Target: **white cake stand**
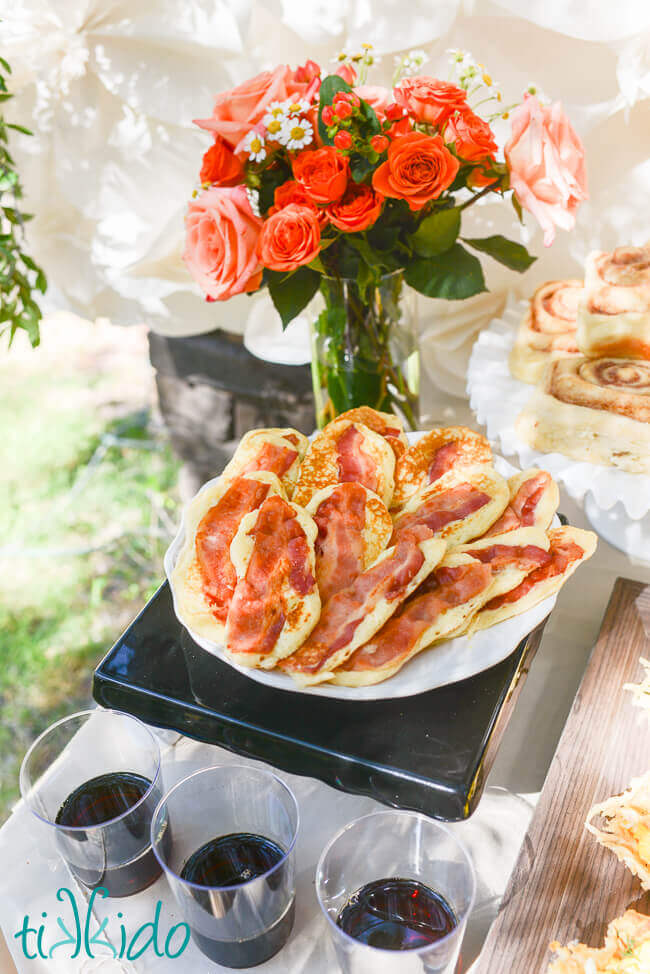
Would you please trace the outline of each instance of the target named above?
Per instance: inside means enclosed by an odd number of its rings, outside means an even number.
[[[508,359],[515,340],[518,325],[528,306],[526,301],[508,306],[501,318],[495,319],[480,334],[473,348],[468,370],[467,389],[471,406],[479,422],[486,426],[488,437],[497,443],[499,451],[506,457],[517,457],[521,469],[534,466],[548,470],[563,487],[571,498],[581,504],[593,529],[610,544],[635,559],[650,563],[650,476],[573,460],[557,453],[547,454],[532,449],[517,436],[515,428],[516,419],[532,395],[533,387],[514,378],[509,372]]]

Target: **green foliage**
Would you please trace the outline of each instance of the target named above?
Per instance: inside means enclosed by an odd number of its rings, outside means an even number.
[[[405,269],[405,281],[417,291],[427,296],[452,300],[465,299],[486,290],[481,264],[477,258],[470,254],[459,244],[455,243],[450,249],[434,258],[418,257],[409,261]]]
[[[321,278],[317,271],[307,266],[303,266],[289,274],[285,274],[267,271],[266,276],[270,295],[274,305],[280,316],[284,329],[307,305],[318,290]]]
[[[497,261],[514,271],[522,272],[528,269],[537,258],[529,254],[525,247],[500,235],[494,235],[484,238],[463,238],[464,242],[480,252],[487,254]]]
[[[319,92],[319,102],[318,125],[319,135],[321,140],[324,145],[333,145],[333,140],[328,134],[327,126],[324,123],[322,117],[322,109],[327,105],[331,105],[337,92],[342,91],[349,92],[353,90],[350,86],[344,79],[337,75],[329,75],[322,80]]]
[[[426,257],[433,257],[443,253],[451,247],[457,239],[460,229],[461,216],[459,208],[453,207],[445,210],[435,211],[423,220],[415,234],[411,238],[412,246],[418,255]]]
[[[33,134],[21,125],[6,122],[4,117],[0,117],[0,334],[8,333],[10,345],[17,330],[25,329],[33,346],[38,345],[40,339],[39,326],[41,311],[33,296],[35,290],[45,294],[47,283],[43,271],[23,249],[24,233],[24,223],[32,217],[20,210],[19,203],[23,195],[19,175],[8,147],[10,129],[28,135]],[[0,101],[6,101],[13,96],[8,92],[5,75],[10,73],[9,63],[0,58]]]

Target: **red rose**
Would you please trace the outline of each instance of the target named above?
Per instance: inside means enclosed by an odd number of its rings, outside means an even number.
[[[334,137],[334,144],[338,150],[348,150],[352,145],[352,138],[349,132],[345,130],[339,130]]]
[[[275,189],[274,196],[274,203],[269,210],[269,215],[272,215],[282,209],[292,204],[296,204],[312,208],[317,215],[321,229],[328,224],[328,216],[326,210],[318,207],[310,200],[302,186],[294,180],[288,180]]]
[[[316,203],[330,203],[340,198],[345,191],[348,180],[349,163],[347,157],[343,156],[332,146],[326,146],[316,150],[302,150],[292,163],[294,177],[301,185],[310,199]]]
[[[455,115],[449,119],[445,131],[445,141],[449,143],[453,142],[458,155],[467,161],[477,161],[488,156],[493,156],[498,149],[490,125],[469,109]]]
[[[450,83],[426,76],[419,76],[405,79],[394,90],[395,100],[413,116],[417,121],[427,123],[431,125],[441,125],[456,111],[462,111],[466,109],[466,92],[461,88]]]
[[[390,141],[386,136],[382,135],[376,135],[371,138],[370,143],[373,150],[379,154],[382,154],[387,148],[390,143]]]
[[[392,102],[385,108],[385,117],[390,121],[396,121],[400,119],[404,116],[404,110],[401,105],[397,104],[396,102]]]
[[[372,183],[374,188],[380,193],[385,196],[406,200],[411,210],[419,210],[431,200],[438,198],[453,181],[459,169],[459,162],[449,151],[439,135],[431,136],[418,132],[411,132],[392,142],[388,150],[388,159],[374,173]]]
[[[357,184],[351,183],[341,200],[332,204],[328,208],[328,214],[331,223],[340,230],[346,232],[361,232],[374,224],[380,215],[384,201],[383,197],[366,184]]]
[[[402,116],[389,127],[385,134],[391,139],[396,139],[413,131],[413,128],[411,120],[408,116]]]
[[[243,167],[240,161],[234,154],[226,143],[220,139],[216,139],[214,143],[204,154],[199,178],[202,184],[208,183],[223,186],[231,186],[241,183],[243,179]]]
[[[310,263],[318,254],[320,249],[320,229],[317,216],[312,208],[294,204],[290,204],[269,217],[264,224],[259,238],[257,252],[262,264],[273,270],[282,271],[291,271],[302,265]]]

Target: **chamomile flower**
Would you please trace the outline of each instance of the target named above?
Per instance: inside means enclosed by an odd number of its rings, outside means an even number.
[[[526,92],[537,97],[541,104],[550,104],[551,100],[546,94],[539,86],[534,83],[530,83],[526,88]]]
[[[312,142],[313,138],[313,128],[310,122],[303,118],[293,116],[286,119],[278,139],[288,150],[292,151],[304,148]]]
[[[306,99],[289,99],[284,103],[285,113],[285,117],[301,115],[305,114],[309,111],[310,105]]]
[[[403,56],[397,55],[394,58],[394,63],[400,70],[401,77],[415,76],[429,59],[424,50],[412,50]]]
[[[260,162],[264,160],[267,154],[265,146],[265,136],[253,129],[246,135],[240,144],[243,150],[248,151],[250,161]]]
[[[259,200],[259,191],[246,186],[246,194],[252,211],[255,216],[260,217],[261,215]]]

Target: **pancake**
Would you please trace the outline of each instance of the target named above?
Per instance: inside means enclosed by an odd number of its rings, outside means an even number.
[[[288,497],[291,497],[299,473],[300,465],[309,445],[308,439],[300,432],[291,428],[250,429],[242,438],[232,458],[222,473],[222,477],[228,479],[258,470],[267,470],[276,474],[279,478]]]
[[[343,482],[357,482],[377,494],[386,506],[390,505],[393,492],[395,459],[393,451],[384,438],[363,424],[344,420],[335,420],[314,438],[302,462],[293,498],[296,503],[306,506],[316,492],[324,487]]]
[[[224,640],[226,617],[236,583],[236,573],[230,557],[230,545],[244,516],[259,507],[266,498],[273,495],[285,497],[279,478],[273,473],[262,471],[229,480],[220,479],[201,489],[184,510],[185,539],[171,577],[176,609],[181,622],[199,636],[218,643]]]
[[[395,472],[395,488],[391,506],[396,509],[403,507],[411,497],[436,482],[439,478],[453,469],[484,464],[492,464],[492,454],[488,441],[482,436],[466,427],[451,427],[430,430],[416,443],[410,446],[397,462]]]
[[[550,541],[546,532],[538,527],[526,527],[508,531],[501,535],[489,536],[453,548],[450,553],[463,553],[489,566],[493,576],[493,582],[490,600],[515,589],[532,571],[550,562]]]
[[[559,505],[559,490],[556,483],[547,471],[532,468],[514,475],[507,480],[511,498],[501,518],[486,532],[486,536],[496,535],[523,527],[538,526],[545,530],[549,528]]]
[[[549,550],[550,560],[546,563],[528,574],[518,586],[490,600],[473,620],[470,631],[486,628],[526,611],[557,592],[581,563],[592,556],[596,548],[597,538],[594,533],[573,527],[562,527],[548,532],[550,544]]]
[[[228,613],[225,636],[226,652],[233,661],[247,667],[272,668],[277,661],[294,652],[309,635],[319,618],[321,602],[316,581],[314,546],[317,530],[315,522],[302,508],[276,495],[264,501],[258,509],[243,517],[229,551],[238,578]]]
[[[376,684],[394,675],[413,657],[436,641],[464,629],[478,609],[489,599],[492,585],[492,570],[469,555],[451,552],[400,608],[368,642],[357,650],[335,673],[331,681],[338,685],[357,687]]]
[[[323,488],[315,493],[306,508],[317,524],[318,532],[315,544],[316,564],[316,573],[321,599],[323,603],[338,591],[348,585],[377,558],[387,545],[393,530],[391,517],[386,507],[378,497],[359,483],[348,482]]]
[[[450,544],[459,544],[484,534],[503,513],[509,501],[510,494],[507,481],[490,466],[483,465],[459,470],[453,469],[444,474],[432,485],[413,495],[394,518],[394,540],[402,532],[417,524],[423,524],[430,528],[436,537],[442,538]]]
[[[404,432],[402,422],[395,414],[382,412],[367,406],[362,406],[347,411],[339,415],[336,421],[347,420],[362,424],[382,436],[392,448],[396,460],[408,450],[409,446],[408,440]]]
[[[376,561],[349,586],[335,594],[323,607],[320,619],[306,643],[292,656],[282,662],[279,667],[291,676],[302,687],[331,679],[335,670],[360,646],[364,645],[381,627],[436,566],[447,548],[444,542],[431,538],[428,530],[420,528],[412,531],[399,540],[396,545],[383,552]]]

